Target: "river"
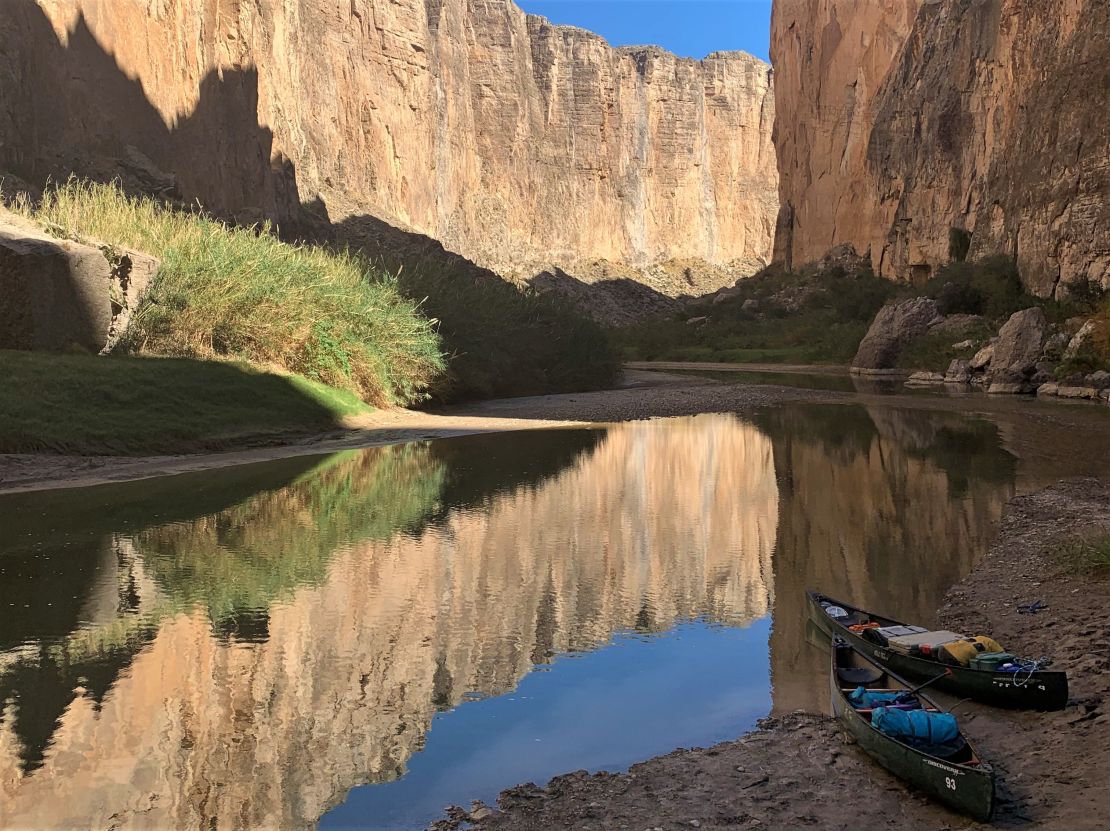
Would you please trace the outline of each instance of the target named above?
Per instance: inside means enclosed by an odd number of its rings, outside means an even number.
[[[216,470],[140,482],[0,497],[0,824],[6,827],[421,828],[451,804],[494,798],[502,788],[576,769],[621,770],[648,756],[737,737],[766,715],[826,708],[821,654],[806,642],[802,588],[814,586],[900,616],[928,623],[947,587],[971,572],[1010,497],[1070,466],[1075,454],[1030,454],[1043,418],[1067,419],[1066,410],[967,415],[928,398],[925,405],[876,398],[865,403],[785,404],[745,417],[727,414],[448,439]]]

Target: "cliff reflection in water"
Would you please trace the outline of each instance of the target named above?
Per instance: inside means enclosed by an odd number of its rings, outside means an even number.
[[[694,616],[740,626],[769,611],[771,560],[779,509],[771,443],[757,429],[727,415],[630,424],[603,431],[564,431],[470,438],[87,491],[0,500],[0,517],[9,533],[0,551],[7,608],[0,604],[0,825],[39,827],[285,827],[311,824],[356,784],[394,780],[421,746],[434,714],[472,695],[495,695],[512,689],[532,667],[563,651],[592,649],[622,630],[660,631]]]
[[[774,565],[776,595],[771,642],[774,711],[777,715],[800,709],[812,712],[828,712],[827,652],[808,643],[804,589],[813,588],[905,620],[930,626],[943,595],[951,585],[966,576],[989,543],[1006,502],[1014,492],[1016,459],[1002,448],[995,424],[950,413],[880,407],[808,405],[766,411],[756,422],[772,439],[781,500]]]

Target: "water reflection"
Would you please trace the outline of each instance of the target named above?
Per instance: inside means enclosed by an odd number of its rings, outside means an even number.
[[[1004,505],[1014,491],[1016,459],[1003,450],[994,424],[949,413],[882,407],[810,406],[767,410],[756,422],[772,439],[781,502],[774,570],[776,593],[771,651],[775,713],[828,710],[825,654],[806,643],[804,589],[814,586],[867,607],[928,625],[947,588],[967,575],[990,541]]]
[[[726,415],[634,423],[609,428],[477,437],[303,459],[112,487],[0,498],[0,825],[23,827],[288,827],[312,825],[331,808],[328,822],[411,828],[451,799],[492,796],[498,788],[572,768],[614,766],[682,744],[735,737],[771,706],[777,711],[824,709],[823,654],[806,645],[802,588],[812,585],[927,622],[943,591],[972,568],[1013,488],[1015,465],[992,424],[944,413],[837,405],[792,406],[766,411],[751,423]]]
[[[563,652],[595,649],[622,631],[662,632],[694,618],[740,627],[766,615],[771,605],[771,559],[779,510],[771,443],[758,429],[727,415],[633,424],[602,431],[566,431],[463,439],[180,477],[165,481],[0,500],[6,538],[0,551],[0,823],[14,826],[283,827],[310,825],[358,784],[396,780],[422,746],[434,715],[476,695],[495,696],[514,689],[528,672]]]

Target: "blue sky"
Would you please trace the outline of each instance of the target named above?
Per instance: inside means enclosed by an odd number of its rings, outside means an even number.
[[[574,25],[599,33],[614,45],[657,44],[679,55],[701,59],[710,52],[722,50],[743,50],[767,61],[772,0],[516,0],[526,12],[545,16],[554,22]]]

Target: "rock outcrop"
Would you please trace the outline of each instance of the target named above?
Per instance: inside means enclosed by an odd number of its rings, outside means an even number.
[[[247,223],[268,217],[293,227],[309,220],[337,226],[364,217],[439,240],[448,249],[508,276],[526,280],[553,266],[588,281],[607,281],[605,263],[638,269],[687,259],[715,267],[676,270],[693,277],[672,287],[676,293],[705,294],[757,269],[770,255],[777,202],[777,174],[770,134],[774,113],[769,66],[746,53],[718,53],[696,62],[653,48],[612,48],[599,36],[527,15],[508,0],[319,0],[212,3],[208,0],[119,0],[5,0],[0,13],[0,167],[34,183],[73,171],[99,178],[116,176]]]
[[[1002,253],[1015,257],[1028,289],[1047,297],[1090,282],[1110,288],[1110,112],[1104,104],[1110,84],[1110,5],[1100,0],[889,0],[867,4],[849,0],[775,0],[771,52],[776,74],[777,117],[775,139],[779,160],[781,205],[775,259],[792,266],[819,259],[832,245],[848,243],[869,256],[876,274],[919,283],[952,258]]]
[[[131,312],[149,283],[157,266],[156,260],[131,252],[109,251],[112,261],[100,247],[52,237],[33,224],[0,208],[0,349],[101,352],[112,347],[125,330]]]
[[[1035,366],[1041,355],[1048,332],[1047,320],[1041,308],[1036,307],[1015,312],[999,331],[998,340],[994,347],[990,373],[991,391],[1000,392],[1012,392],[1017,390],[1003,389],[1009,385],[1022,385],[1035,371]]]

